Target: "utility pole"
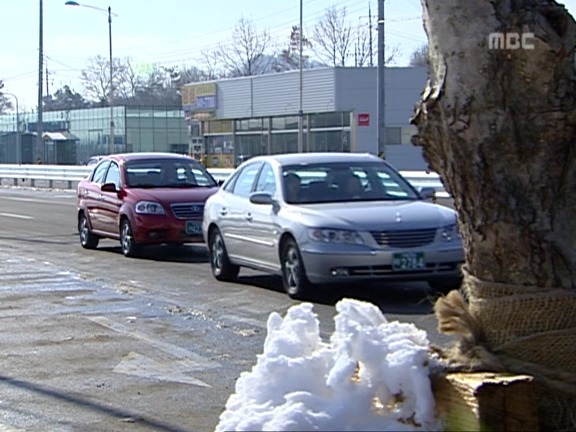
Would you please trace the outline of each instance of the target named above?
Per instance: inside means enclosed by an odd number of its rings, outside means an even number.
[[[39,0],[39,46],[38,69],[38,78],[37,123],[36,159],[42,160],[44,158],[43,125],[43,56],[44,58],[43,49],[43,0]]]
[[[385,23],[384,0],[378,0],[378,48],[377,81],[377,133],[378,151],[382,156],[385,160],[386,133],[385,118],[385,32]]]
[[[299,103],[298,126],[298,153],[303,153],[304,146],[303,143],[303,36],[303,0],[300,0],[299,9]]]

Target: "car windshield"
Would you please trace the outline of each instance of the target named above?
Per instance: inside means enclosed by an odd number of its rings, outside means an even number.
[[[207,170],[199,163],[193,160],[173,158],[175,159],[152,159],[128,161],[125,165],[126,185],[132,188],[186,188],[209,187],[216,187],[217,183]]]
[[[327,163],[292,165],[283,167],[283,191],[285,202],[292,204],[306,204],[355,201],[410,200],[416,200],[421,199],[412,186],[394,170],[382,162],[340,163],[329,162]]]

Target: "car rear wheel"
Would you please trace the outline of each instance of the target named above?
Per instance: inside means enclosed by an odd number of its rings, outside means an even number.
[[[221,232],[217,228],[212,231],[209,240],[209,244],[208,244],[211,268],[214,278],[220,281],[232,281],[236,279],[239,273],[240,267],[234,264],[232,264],[228,256],[227,252]]]
[[[121,249],[124,256],[129,257],[133,257],[137,255],[140,249],[136,243],[134,239],[132,228],[130,223],[127,219],[123,219],[121,223],[120,233],[120,237]]]
[[[80,239],[81,246],[86,249],[93,249],[97,248],[99,241],[99,237],[94,234],[90,231],[89,223],[85,214],[81,214],[79,220],[78,227]]]
[[[289,239],[283,244],[281,252],[281,259],[283,286],[287,294],[294,299],[303,299],[309,295],[313,286],[312,285],[307,278],[301,255],[298,247],[296,243],[293,239]]]

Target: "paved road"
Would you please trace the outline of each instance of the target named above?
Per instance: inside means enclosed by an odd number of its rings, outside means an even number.
[[[294,302],[283,293],[276,278],[244,270],[237,284],[218,283],[211,277],[204,245],[190,246],[181,251],[161,247],[151,249],[140,259],[128,259],[122,256],[116,241],[102,241],[99,250],[89,251],[80,248],[75,225],[75,196],[69,191],[55,191],[0,188],[0,342],[3,348],[0,362],[0,431],[212,431],[239,374],[251,368],[262,349],[268,315],[274,311],[283,314]],[[376,303],[390,320],[409,321],[428,331],[430,339],[436,343],[445,340],[436,333],[430,303],[432,296],[425,284],[405,284],[396,286],[354,287],[327,292],[315,304],[323,336],[328,337],[333,330],[334,303],[342,297],[356,297]]]

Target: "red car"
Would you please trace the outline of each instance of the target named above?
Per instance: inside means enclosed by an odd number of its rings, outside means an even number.
[[[122,252],[125,256],[136,256],[142,246],[164,244],[178,245],[203,242],[202,231],[202,223],[204,204],[208,197],[215,193],[220,185],[202,165],[191,157],[169,153],[128,153],[107,156],[97,163],[91,174],[79,183],[77,189],[77,209],[78,227],[81,245],[87,249],[96,249],[101,238],[116,239],[120,241]]]

